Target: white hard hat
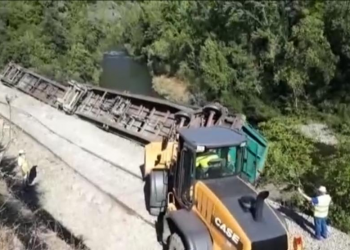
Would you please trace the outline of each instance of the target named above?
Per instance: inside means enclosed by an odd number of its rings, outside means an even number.
[[[21,151],[20,149],[18,153],[21,155],[21,154],[25,154],[24,150],[22,148]]]
[[[326,193],[327,192],[326,187],[322,186],[320,186],[318,190],[318,191],[322,193]]]

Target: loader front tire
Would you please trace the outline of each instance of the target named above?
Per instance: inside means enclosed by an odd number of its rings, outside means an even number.
[[[174,233],[170,236],[169,241],[168,250],[185,250],[185,246],[181,238],[178,233]]]

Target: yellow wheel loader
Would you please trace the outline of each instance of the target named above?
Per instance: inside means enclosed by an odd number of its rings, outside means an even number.
[[[289,236],[282,218],[264,201],[270,193],[264,191],[258,194],[245,179],[242,169],[245,163],[247,137],[242,131],[218,126],[189,128],[179,128],[176,141],[164,143],[156,142],[147,145],[145,155],[146,160],[145,165],[149,174],[147,180],[148,188],[148,211],[162,220],[162,241],[168,246],[169,250],[258,250],[288,250],[290,246]]]

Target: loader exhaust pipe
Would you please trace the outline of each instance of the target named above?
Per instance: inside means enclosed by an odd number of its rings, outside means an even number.
[[[254,220],[258,222],[261,221],[263,216],[264,200],[269,196],[269,192],[267,191],[263,191],[259,193],[255,201],[255,205],[253,210],[253,214]]]

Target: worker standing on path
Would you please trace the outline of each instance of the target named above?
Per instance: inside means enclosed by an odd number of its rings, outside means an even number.
[[[28,162],[26,158],[26,156],[24,150],[19,150],[18,157],[18,166],[21,170],[22,175],[23,179],[22,184],[24,188],[28,186],[29,175],[31,170],[31,167]]]
[[[327,192],[326,188],[324,186],[320,186],[317,191],[318,195],[317,196],[312,198],[308,196],[299,188],[298,189],[299,193],[314,206],[314,217],[315,235],[316,239],[321,240],[321,235],[323,238],[327,238],[327,220],[329,208],[331,201],[331,197]]]

